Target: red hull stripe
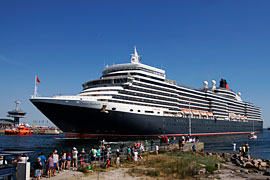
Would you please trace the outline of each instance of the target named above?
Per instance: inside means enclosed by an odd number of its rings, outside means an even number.
[[[70,133],[65,133],[66,137],[69,138],[90,138],[107,137],[163,137],[163,134],[149,135],[128,135],[110,134],[88,134]],[[225,132],[223,133],[205,133],[199,134],[201,133],[190,134],[193,136],[201,136],[218,135],[225,135],[242,134],[249,134],[253,132]],[[171,137],[183,136],[187,136],[189,134],[166,134],[166,136]],[[257,133],[261,133],[258,131],[254,132]]]

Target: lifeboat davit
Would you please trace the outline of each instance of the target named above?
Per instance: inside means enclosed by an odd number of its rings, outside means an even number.
[[[32,135],[33,133],[33,131],[29,128],[28,128],[23,125],[20,126],[16,129],[9,129],[5,130],[5,134],[8,135]]]

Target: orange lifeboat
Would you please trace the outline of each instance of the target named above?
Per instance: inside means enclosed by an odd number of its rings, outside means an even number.
[[[20,126],[16,129],[9,129],[5,130],[5,134],[10,135],[31,135],[33,134],[33,130],[32,132],[31,129],[26,127],[22,125]]]

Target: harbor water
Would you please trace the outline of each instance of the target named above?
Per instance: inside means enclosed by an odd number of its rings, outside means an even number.
[[[50,153],[56,148],[60,154],[62,150],[69,151],[67,150],[72,150],[73,147],[77,147],[79,151],[84,147],[88,153],[91,147],[99,145],[99,140],[87,139],[68,139],[64,138],[64,135],[39,135],[23,136],[5,135],[1,134],[0,137],[0,149],[11,149],[28,150],[33,152],[29,154],[31,161],[35,160],[40,152],[44,152],[46,156]],[[253,157],[265,159],[270,159],[270,130],[264,129],[263,133],[257,134],[259,139],[255,140],[249,140],[247,134],[239,135],[231,135],[209,136],[201,136],[199,140],[204,142],[205,152],[232,152],[233,147],[232,143],[236,141],[237,148],[247,142],[250,147],[250,155]],[[132,143],[131,141],[128,143]]]

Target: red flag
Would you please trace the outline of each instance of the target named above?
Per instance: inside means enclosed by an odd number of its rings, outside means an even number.
[[[40,83],[40,81],[38,77],[36,75],[36,82]]]
[[[226,89],[229,89],[229,85],[227,83],[226,85]]]

